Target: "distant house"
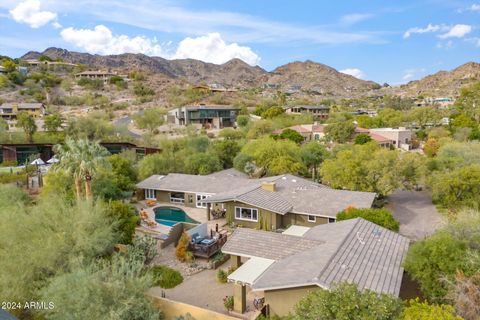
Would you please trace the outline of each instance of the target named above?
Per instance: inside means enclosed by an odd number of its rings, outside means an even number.
[[[413,132],[405,127],[393,128],[376,128],[368,129],[359,127],[355,127],[355,132],[358,134],[362,133],[367,134],[382,147],[388,148],[392,147],[405,150],[410,150],[411,148],[413,136]]]
[[[236,270],[228,276],[228,281],[234,283],[234,311],[242,314],[246,310],[246,285],[254,291],[263,292],[270,315],[285,316],[294,311],[295,305],[309,293],[318,288],[328,289],[336,283],[345,282],[357,284],[359,290],[368,289],[376,292],[399,296],[403,274],[402,264],[409,246],[409,239],[361,218],[357,218],[330,224],[319,225],[309,228],[293,225],[283,233],[269,232],[244,228],[237,228],[222,248],[222,252],[231,255],[231,260]]]
[[[189,106],[179,107],[169,111],[167,114],[167,122],[179,125],[183,125],[196,124],[206,128],[215,128],[219,129],[225,127],[234,127],[239,108],[228,105],[201,105],[196,106]]]
[[[284,93],[288,95],[290,95],[300,92],[302,87],[299,85],[292,85],[288,86]]]
[[[270,230],[282,229],[292,225],[312,226],[335,222],[337,213],[350,206],[358,208],[371,208],[376,197],[376,193],[332,189],[328,187],[303,178],[288,174],[258,179],[251,179],[243,173],[232,169],[205,176],[172,173],[167,175],[154,175],[137,184],[139,198],[154,199],[164,203],[179,204],[192,207],[205,208],[209,218],[211,208],[225,208],[227,221],[246,227]]]
[[[269,89],[276,90],[280,88],[280,85],[279,84],[271,83],[267,83],[263,84],[263,86],[264,89]]]
[[[328,119],[329,115],[330,108],[328,106],[320,105],[296,105],[294,106],[289,106],[285,107],[285,111],[287,114],[291,114],[298,115],[305,113],[310,114],[314,117],[315,120],[324,120]]]
[[[325,126],[324,125],[316,124],[304,124],[300,125],[296,125],[287,128],[293,130],[300,134],[304,137],[304,141],[307,142],[314,140],[314,141],[318,141],[322,139],[325,135],[324,130]],[[273,131],[274,134],[280,134],[282,133],[284,129],[281,129]]]
[[[378,135],[390,140],[391,140],[394,147],[400,149],[406,150],[410,150],[412,143],[413,135],[412,131],[403,127],[397,128],[376,128],[370,129],[370,135]]]
[[[115,76],[116,74],[111,72],[105,71],[83,71],[85,72],[76,73],[75,76],[76,79],[86,78],[94,80],[103,80],[104,82],[108,81],[111,77]]]
[[[222,85],[217,83],[212,83],[214,84],[206,85],[197,85],[191,88],[193,89],[193,90],[201,92],[210,92],[214,93],[219,92],[236,92],[239,90],[231,88],[226,88],[226,87]]]
[[[26,111],[36,117],[40,117],[45,115],[46,111],[45,107],[43,103],[3,103],[0,107],[0,117],[5,119],[12,120],[16,119],[18,113],[22,111]]]
[[[2,74],[6,73],[6,71],[4,67],[2,66],[0,66],[0,74]]]
[[[33,156],[41,159],[45,161],[49,160],[54,155],[52,143],[27,143],[23,144],[13,143],[0,143],[0,163],[5,161],[16,162],[19,164],[23,164],[29,160]],[[134,150],[139,157],[142,157],[146,155],[155,153],[160,151],[159,149],[142,147],[126,142],[101,142],[100,144],[108,150],[112,154],[117,154],[126,150]]]

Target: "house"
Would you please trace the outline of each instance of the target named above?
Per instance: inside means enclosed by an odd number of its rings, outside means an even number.
[[[314,123],[315,124],[307,124],[297,125],[289,127],[287,128],[293,130],[300,134],[304,137],[304,141],[307,142],[314,140],[314,141],[318,141],[322,139],[325,135],[324,130],[325,126]],[[282,133],[284,129],[281,129],[273,131],[273,134],[280,134]]]
[[[232,169],[205,176],[173,173],[166,175],[154,175],[137,184],[139,198],[155,199],[160,202],[169,203],[201,208],[206,208],[207,218],[210,218],[210,209],[222,208],[226,210],[226,218],[229,223],[250,228],[257,228],[267,230],[274,230],[283,229],[291,225],[313,226],[335,222],[337,213],[350,206],[358,208],[371,208],[376,197],[376,193],[332,189],[328,187],[300,177],[289,174],[257,179],[251,179],[243,173]]]
[[[288,114],[292,114],[296,115],[305,114],[303,113],[311,114],[315,120],[324,120],[328,119],[329,115],[330,108],[328,106],[320,105],[296,105],[294,106],[289,106],[285,107],[285,112]]]
[[[167,112],[167,122],[179,125],[183,125],[196,124],[206,128],[214,128],[219,129],[225,127],[231,127],[235,125],[236,117],[240,109],[229,105],[207,105],[201,104],[197,106],[185,106],[176,108]]]
[[[0,67],[0,74],[2,74],[7,73],[5,69],[5,67],[1,66]]]
[[[49,160],[54,155],[52,143],[27,143],[23,144],[13,143],[0,143],[0,163],[5,161],[10,162],[15,162],[22,165],[28,161],[32,157],[40,158],[44,161]],[[153,148],[140,147],[128,142],[101,142],[100,144],[106,148],[111,154],[116,154],[126,150],[135,150],[137,156],[142,157],[149,154],[159,152],[160,150]]]
[[[390,140],[391,140],[394,147],[400,149],[406,150],[410,150],[412,142],[413,136],[413,132],[405,127],[400,127],[398,128],[374,128],[370,129],[370,135],[378,135]]]
[[[396,296],[399,295],[403,274],[402,263],[407,253],[409,242],[407,238],[361,218],[357,218],[330,224],[319,225],[311,228],[292,226],[283,233],[270,232],[237,227],[222,249],[222,253],[231,254],[231,260],[237,269],[227,277],[229,281],[234,283],[234,311],[241,313],[245,312],[246,300],[246,285],[254,291],[263,291],[270,315],[284,316],[293,311],[296,304],[310,292],[318,288],[328,289],[336,283],[344,282],[355,283],[360,290],[367,289]]]
[[[112,77],[116,75],[117,74],[106,71],[86,71],[78,73],[74,75],[77,80],[82,78],[86,78],[94,80],[102,80],[106,82]]]
[[[355,128],[355,133],[360,134],[362,133],[367,134],[382,147],[388,148],[392,147],[405,150],[410,150],[411,148],[413,136],[413,132],[405,127],[393,128],[373,128],[369,129],[358,127]]]
[[[293,95],[291,94],[299,93],[301,90],[302,86],[300,85],[292,85],[288,86],[284,93],[288,95]]]
[[[18,112],[24,111],[29,113],[36,117],[40,117],[45,115],[46,111],[44,103],[3,103],[0,107],[0,117],[11,120],[16,119]]]

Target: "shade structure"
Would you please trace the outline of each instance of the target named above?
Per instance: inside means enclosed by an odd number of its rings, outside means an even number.
[[[29,164],[34,165],[45,165],[45,162],[40,158],[38,158],[34,160]]]
[[[276,261],[257,257],[252,257],[246,262],[242,265],[236,270],[227,277],[228,281],[236,283],[239,283],[243,285],[252,285],[255,281],[258,278]]]
[[[52,164],[57,163],[61,160],[57,159],[54,155],[51,159],[47,160],[47,163],[50,164]]]

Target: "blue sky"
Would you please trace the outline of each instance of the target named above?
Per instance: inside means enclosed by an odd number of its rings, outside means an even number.
[[[123,0],[20,0],[0,0],[0,54],[18,57],[30,50],[40,51],[52,46],[89,53],[110,54],[133,52],[170,58],[194,58],[219,64],[236,56],[251,64],[258,64],[268,71],[287,62],[307,59],[326,64],[355,76],[383,83],[398,84],[407,82],[441,70],[449,70],[469,61],[479,61],[480,45],[480,1],[433,0],[419,1],[298,1],[244,0],[240,1],[148,0],[127,1]]]

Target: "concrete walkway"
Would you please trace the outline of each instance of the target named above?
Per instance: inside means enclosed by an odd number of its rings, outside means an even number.
[[[388,209],[393,213],[394,218],[400,222],[400,229],[399,233],[415,241],[423,239],[432,233],[442,225],[442,219],[436,208],[433,204],[429,193],[425,191],[415,191],[397,190],[388,197],[389,203],[386,207]]]
[[[216,274],[217,270],[204,270],[185,279],[181,284],[174,288],[170,289],[163,289],[159,287],[150,288],[150,293],[155,296],[160,296],[163,290],[165,293],[165,297],[171,300],[182,302],[221,313],[227,314],[223,302],[223,298],[233,295],[233,284],[229,283],[224,284],[220,283],[216,280]],[[242,316],[248,318],[255,310],[253,303],[254,297],[263,297],[263,292],[252,292],[247,285],[247,312]],[[219,268],[226,269],[231,265],[229,260]]]

